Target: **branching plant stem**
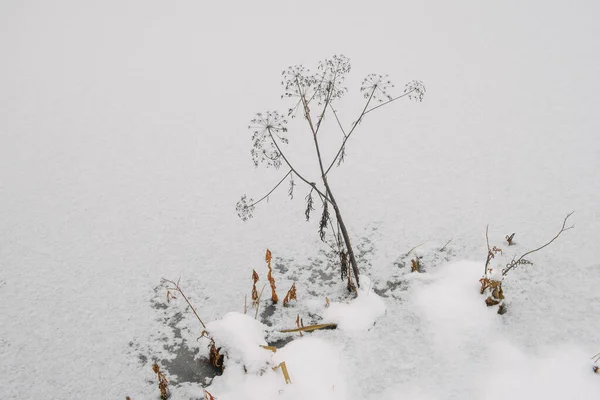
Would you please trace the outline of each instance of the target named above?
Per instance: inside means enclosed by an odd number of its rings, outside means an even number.
[[[293,171],[291,168],[288,172],[267,194],[260,199],[248,206],[250,207],[254,206],[258,204],[267,198],[268,198],[268,196],[274,192]]]
[[[509,271],[513,269],[520,264],[523,259],[528,255],[538,251],[548,246],[559,237],[562,233],[566,231],[574,228],[574,224],[566,228],[567,219],[575,212],[571,212],[565,217],[562,226],[560,230],[550,241],[536,249],[527,252],[520,256],[517,260],[513,259],[502,272],[502,276],[505,276]],[[489,249],[489,243],[488,246]]]

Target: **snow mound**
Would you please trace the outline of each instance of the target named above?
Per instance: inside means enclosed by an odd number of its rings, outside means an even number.
[[[324,311],[323,316],[324,320],[329,323],[337,323],[339,330],[356,331],[367,330],[373,326],[378,318],[385,314],[386,307],[383,299],[371,290],[372,285],[370,279],[365,276],[361,276],[361,288],[358,289],[358,297],[347,303],[334,302]]]
[[[271,359],[270,353],[261,347],[267,345],[264,336],[264,325],[247,315],[236,312],[229,312],[220,320],[213,321],[207,324],[207,330],[211,335],[215,341],[216,346],[222,348],[221,352],[222,354],[224,349],[228,356],[226,368],[230,366],[231,362],[238,363],[245,367],[249,373],[256,373],[264,369]]]
[[[346,379],[342,372],[341,350],[324,339],[308,337],[294,340],[274,353],[259,346],[267,344],[264,340],[264,326],[250,317],[240,313],[230,312],[220,320],[209,323],[207,327],[217,344],[227,351],[228,358],[223,375],[215,378],[209,389],[210,393],[220,400],[236,399],[276,400],[302,400],[306,398],[328,400],[343,400],[347,398]],[[287,385],[280,365],[284,361],[292,383]]]

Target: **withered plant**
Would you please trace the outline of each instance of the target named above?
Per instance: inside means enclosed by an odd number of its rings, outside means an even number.
[[[345,127],[335,107],[347,91],[344,82],[351,69],[350,59],[342,55],[336,55],[319,63],[316,72],[311,72],[303,66],[292,66],[282,72],[283,99],[290,100],[287,117],[277,111],[270,111],[259,113],[251,120],[249,128],[252,132],[253,147],[251,151],[252,159],[257,168],[260,164],[278,169],[284,166],[287,171],[274,187],[265,195],[258,200],[243,195],[236,207],[239,216],[244,222],[252,217],[256,206],[270,196],[285,180],[289,178],[288,197],[293,198],[297,179],[307,185],[305,216],[308,222],[317,199],[322,207],[318,228],[319,237],[339,255],[342,280],[348,277],[348,290],[355,290],[350,274],[359,287],[359,270],[348,230],[329,180],[329,173],[335,165],[339,166],[345,159],[348,140],[368,114],[383,106],[405,97],[421,102],[425,93],[425,87],[421,81],[411,81],[406,85],[402,94],[394,96],[391,90],[395,87],[386,76],[370,74],[363,80],[360,90],[366,101],[359,115],[349,126]],[[312,139],[319,171],[320,185],[305,172],[297,169],[283,149],[289,143],[288,132],[288,118],[293,118],[299,113],[306,122],[307,133]],[[331,160],[325,159],[320,139],[326,118],[332,118],[332,122],[341,133],[339,148]]]
[[[488,232],[488,227],[486,227],[486,232],[487,256],[485,266],[484,276],[480,280],[481,286],[480,293],[487,296],[485,301],[487,306],[499,306],[498,313],[503,315],[506,311],[505,300],[502,284],[504,279],[507,274],[518,266],[531,265],[534,263],[525,257],[546,247],[556,240],[562,233],[573,228],[575,225],[567,226],[567,222],[569,218],[574,212],[570,212],[564,219],[560,230],[552,239],[543,245],[527,252],[518,257],[515,256],[502,268],[501,273],[497,273],[490,265],[492,260],[496,257],[499,252],[502,256],[502,250],[495,246],[490,248]],[[511,234],[510,239],[507,235],[507,240],[510,244],[515,234]]]
[[[272,269],[271,264],[272,256],[271,251],[267,248],[265,259],[267,263],[268,270],[268,274],[267,278],[269,282],[272,291],[272,295],[271,299],[274,305],[278,302],[278,297],[276,293],[276,289],[275,280],[272,275]]]
[[[256,271],[254,269],[253,272],[252,277],[253,283],[251,297],[253,302],[253,306],[256,306],[256,304],[258,300],[259,297],[258,292],[256,287],[256,283],[259,281],[259,277]]]
[[[411,259],[411,272],[415,272],[419,273],[421,272],[421,268],[419,258],[417,257],[413,259]]]
[[[510,234],[512,235],[506,235],[506,237],[505,237],[509,246],[510,246],[514,245],[513,241],[514,239],[515,233]]]
[[[158,381],[158,385],[160,392],[160,396],[161,400],[165,400],[169,398],[170,397],[170,393],[168,387],[168,381],[165,376],[160,369],[160,368],[157,363],[152,364],[152,369],[157,376]]]
[[[286,308],[291,300],[296,300],[297,302],[296,291],[296,286],[294,282],[291,287],[288,291],[284,299],[283,304]]]
[[[220,353],[221,347],[217,348],[214,340],[205,329],[199,337],[205,337],[209,339],[208,350],[209,348],[209,362],[211,366],[215,369],[217,374],[220,375],[224,372],[224,356]]]
[[[220,353],[220,348],[216,347],[214,339],[211,337],[206,329],[206,326],[191,303],[188,298],[182,290],[179,283],[179,279],[177,282],[163,278],[162,279],[163,281],[169,283],[175,287],[168,289],[179,292],[185,300],[192,311],[202,326],[203,330],[200,337],[207,337],[210,342],[208,346],[209,348],[209,360],[210,364],[214,367],[219,375],[222,374],[224,367],[223,361],[223,357]]]

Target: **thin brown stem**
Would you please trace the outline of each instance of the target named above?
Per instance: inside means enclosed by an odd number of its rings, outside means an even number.
[[[373,89],[358,119],[354,123],[351,129],[344,139],[336,155],[329,166],[325,172],[326,176],[335,163],[342,152],[347,141],[363,118],[370,103],[374,95],[375,88]]]
[[[331,203],[331,200],[317,188],[315,182],[310,182],[305,178],[297,172],[297,171],[291,164],[284,154],[273,136],[270,128],[266,128],[274,144],[284,160],[293,173],[297,176],[303,181],[315,190],[315,191],[329,202]]]
[[[503,271],[501,276],[504,276],[511,270],[521,263],[522,260],[528,255],[538,251],[546,247],[556,240],[562,233],[566,231],[574,228],[574,224],[566,228],[567,219],[575,212],[571,212],[565,217],[562,226],[560,230],[550,241],[543,245],[533,250],[526,252],[515,261],[514,258]]]
[[[278,188],[289,175],[293,172],[291,168],[288,172],[267,194],[257,201],[253,203],[250,205],[248,206],[250,207],[254,206],[258,204],[264,200]]]
[[[439,251],[441,252],[445,250],[449,243],[450,244],[453,240],[453,238],[451,238]]]
[[[169,283],[174,285],[176,290],[181,294],[189,306],[192,310],[196,317],[199,321],[204,329],[206,329],[206,325],[203,322],[193,306],[187,297],[181,289],[178,281],[177,283],[171,280],[166,279],[162,277],[162,280]]]
[[[329,106],[331,110],[334,115],[338,125],[345,138],[347,136],[339,118],[336,111],[330,103]]]
[[[411,93],[417,89],[413,89],[399,96],[376,106],[363,113],[363,115],[369,114],[368,113],[386,105],[399,99],[409,95]]]

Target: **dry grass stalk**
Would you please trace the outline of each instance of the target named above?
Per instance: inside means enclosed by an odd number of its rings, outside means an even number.
[[[514,244],[513,241],[515,234],[515,233],[510,234],[512,235],[506,235],[506,237],[505,237],[509,246],[513,245]]]
[[[217,400],[211,393],[204,389],[204,399],[207,400]]]
[[[260,306],[260,299],[262,298],[262,294],[266,285],[264,285],[255,303],[256,312],[255,313],[255,319],[257,319],[258,314]]]
[[[172,284],[175,287],[170,290],[175,290],[179,292],[185,300],[201,324],[204,329],[206,329],[206,327],[193,306],[187,297],[181,289],[179,285],[179,279],[177,283],[171,280],[168,280],[162,277],[162,281]]]
[[[299,327],[301,328],[291,329],[281,330],[278,332],[285,333],[293,333],[303,331],[301,332],[306,332],[323,329],[335,329],[337,328],[337,324],[331,323],[327,324],[319,324],[307,326]]]
[[[273,368],[273,370],[276,370],[277,368],[281,368],[286,384],[292,384],[291,379],[288,372],[287,367],[285,362],[281,362],[280,364]]]
[[[325,298],[326,302],[326,307],[329,307],[330,305],[330,299],[329,301],[328,297]]]
[[[440,252],[444,251],[448,245],[449,244],[453,241],[453,238],[452,238],[440,249],[439,250]]]
[[[298,328],[300,328],[304,327],[303,324],[302,319],[301,321],[300,317],[298,313],[296,320],[297,329]],[[301,338],[303,335],[303,334],[301,330],[299,331]]]
[[[260,345],[261,348],[268,350],[272,352],[276,352],[277,350],[277,348],[273,346]]]
[[[276,288],[275,281],[272,275],[272,271],[271,262],[272,256],[271,251],[267,248],[265,258],[267,263],[268,269],[269,270],[267,278],[270,284],[272,292],[272,296],[271,299],[274,305],[278,302],[278,297],[276,293]]]
[[[291,287],[287,293],[283,301],[283,305],[285,306],[289,305],[287,304],[292,300],[296,300],[297,302],[296,291],[296,286],[294,282]]]
[[[410,249],[406,254],[406,256],[410,255],[414,250],[425,244],[425,242],[422,243]]]
[[[153,363],[152,369],[155,373],[157,376],[159,382],[158,384],[160,392],[160,396],[161,400],[165,400],[169,398],[170,394],[168,388],[168,382],[165,376],[160,369],[160,368],[157,363]]]

